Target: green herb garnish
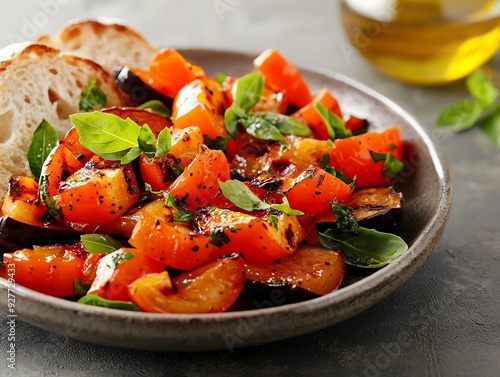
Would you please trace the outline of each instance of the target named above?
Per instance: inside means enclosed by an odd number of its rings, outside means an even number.
[[[73,282],[73,294],[77,296],[85,296],[90,288],[92,284],[93,283],[84,283],[83,285],[79,279],[75,279]]]
[[[351,182],[351,179],[341,171],[333,167],[328,165],[330,161],[330,155],[328,154],[324,154],[320,159],[318,163],[319,167],[321,168],[330,174],[339,179],[345,183],[352,189],[355,185],[356,181],[356,177],[355,176]]]
[[[238,79],[235,84],[235,94],[232,106],[226,110],[224,117],[227,131],[232,137],[236,137],[237,129],[237,125],[240,124],[247,130],[245,131],[258,139],[283,141],[285,140],[282,134],[291,134],[301,136],[309,136],[312,132],[310,128],[298,120],[282,114],[270,112],[261,112],[249,113],[258,103],[262,94],[264,86],[264,76],[259,73],[250,73]]]
[[[189,223],[195,217],[195,213],[186,209],[186,203],[185,201],[187,197],[182,198],[179,196],[174,196],[167,192],[164,192],[165,201],[168,207],[174,209],[174,220],[178,222]]]
[[[485,118],[482,122],[481,127],[490,140],[498,147],[500,147],[500,105],[496,111],[491,114]]]
[[[336,220],[337,229],[342,232],[349,232],[354,234],[358,234],[359,226],[355,216],[352,208],[348,206],[341,203],[337,203],[330,201],[329,203],[333,213],[335,214]]]
[[[123,164],[130,162],[140,155],[143,151],[148,157],[161,157],[167,153],[170,149],[171,138],[169,129],[166,128],[160,132],[157,143],[149,126],[145,125],[141,127],[129,118],[125,120],[113,114],[98,112],[82,113],[70,115],[70,119],[80,136],[80,140],[81,144],[96,154],[108,160],[119,161]]]
[[[232,107],[236,114],[243,117],[256,106],[259,101],[263,91],[264,85],[264,76],[259,73],[250,73],[238,79],[235,84],[235,95]]]
[[[485,75],[482,71],[478,70],[473,73],[467,78],[466,83],[467,88],[472,98],[463,100],[449,106],[442,111],[437,117],[436,124],[439,128],[450,127],[455,131],[460,132],[468,129],[475,125],[480,125],[482,129],[488,137],[496,146],[500,147],[500,125],[497,125],[500,117],[500,105],[496,103],[499,93],[499,91]]]
[[[282,212],[289,215],[301,215],[305,214],[302,211],[293,209],[291,208],[287,198],[283,196],[282,203],[280,204],[272,204],[270,205],[270,209],[277,211]]]
[[[80,237],[83,244],[87,250],[90,254],[95,254],[104,253],[108,254],[121,248],[122,246],[119,242],[110,237],[106,235],[100,234],[85,234]]]
[[[57,201],[52,199],[48,193],[48,175],[41,175],[39,182],[39,190],[40,198],[42,202],[47,208],[50,214],[54,217],[56,217],[63,221],[64,215],[62,209]]]
[[[240,119],[240,123],[245,127],[247,133],[259,139],[268,140],[273,140],[282,141],[286,140],[278,128],[265,118],[251,113],[248,117]]]
[[[218,73],[215,77],[215,78],[219,84],[222,84],[226,79],[227,77],[228,76],[222,73]]]
[[[319,239],[324,247],[330,249],[342,250],[345,254],[346,264],[364,268],[380,268],[394,261],[403,253],[408,249],[407,244],[399,237],[393,234],[385,233],[370,229],[359,227],[357,235],[350,232],[344,232],[338,229],[329,229],[323,233],[318,233]]]
[[[473,126],[477,122],[483,111],[479,102],[474,100],[469,100],[467,99],[453,104],[442,111],[439,115],[437,121],[437,127],[451,127],[454,131],[459,132],[467,129]]]
[[[219,181],[219,185],[222,192],[225,197],[238,207],[247,211],[262,210],[274,210],[291,215],[303,215],[303,212],[291,208],[285,196],[282,204],[270,204],[262,200],[258,197],[243,183],[237,180],[228,180],[225,182]]]
[[[382,169],[382,176],[388,178],[400,172],[404,167],[403,162],[394,157],[390,152],[385,153],[381,153],[370,151],[370,154],[374,162],[384,161]]]
[[[276,215],[271,213],[271,215],[270,213],[267,219],[271,223],[274,228],[278,229],[278,225],[279,219]]]
[[[156,147],[156,151],[153,157],[160,158],[164,156],[170,151],[172,139],[170,130],[167,128],[165,128],[159,133]]]
[[[108,262],[107,266],[112,269],[116,269],[117,265],[124,263],[125,261],[133,258],[134,254],[130,251],[126,252],[128,253],[117,253],[113,255],[112,254],[110,259],[112,259]]]
[[[214,139],[212,139],[209,135],[205,135],[203,136],[204,140],[204,143],[209,149],[225,151],[227,147],[228,143],[231,138],[231,136],[221,137],[223,136],[218,136]]]
[[[225,233],[223,228],[219,227],[214,229],[211,233],[209,237],[208,242],[218,247],[220,247],[230,242],[230,239],[226,233]]]
[[[167,118],[171,118],[172,112],[162,101],[156,100],[151,100],[144,103],[137,107],[137,109],[144,110],[149,110],[155,113],[163,116]]]
[[[141,311],[136,305],[131,302],[110,300],[105,299],[93,294],[89,294],[84,296],[76,302],[83,304],[103,307],[123,310],[136,311]]]
[[[321,103],[317,102],[315,107],[322,118],[326,126],[329,136],[331,140],[343,138],[346,138],[352,136],[352,132],[345,128],[345,123],[339,116],[328,109]]]
[[[102,90],[97,83],[96,79],[92,78],[88,80],[88,85],[82,90],[79,103],[79,109],[81,110],[88,111],[93,110],[96,104],[101,106],[105,108],[107,100],[106,95]]]
[[[27,156],[31,172],[36,179],[39,179],[43,165],[48,156],[52,150],[57,144],[59,139],[56,130],[44,118],[35,130],[33,134],[32,140],[27,153]]]
[[[468,77],[466,81],[466,85],[468,89],[470,94],[478,101],[480,105],[483,109],[487,108],[493,104],[496,100],[499,94],[499,91],[493,84],[484,74],[481,70],[477,70]]]

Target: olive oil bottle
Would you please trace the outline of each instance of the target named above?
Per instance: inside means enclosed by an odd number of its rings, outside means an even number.
[[[343,0],[341,7],[342,22],[346,33],[352,45],[381,72],[405,82],[427,85],[443,84],[465,77],[492,57],[500,46],[500,1],[490,0]]]

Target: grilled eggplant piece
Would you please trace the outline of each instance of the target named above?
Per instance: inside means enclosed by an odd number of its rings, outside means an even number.
[[[354,213],[360,225],[368,228],[383,229],[387,226],[392,226],[394,221],[401,213],[404,206],[404,199],[402,193],[392,186],[390,187],[382,187],[361,189],[354,192],[345,204],[348,205],[354,209]]]
[[[158,100],[162,102],[166,105],[171,108],[173,102],[172,98],[168,97],[154,89],[141,80],[129,67],[124,67],[116,71],[115,82],[117,85],[125,95],[125,101],[128,106],[134,106],[134,107],[151,100]]]
[[[276,262],[258,263],[246,261],[245,266],[246,270],[245,275],[248,281],[247,288],[254,287],[256,297],[263,297],[266,292],[271,296],[273,291],[278,292],[288,302],[324,295],[337,289],[341,284],[345,271],[345,262],[343,253],[333,250],[327,250],[323,248],[303,244],[299,246],[296,252]]]
[[[404,199],[402,193],[392,186],[390,187],[380,187],[360,189],[353,192],[349,198],[343,203],[353,208],[355,216],[360,225],[369,228],[379,229],[385,226],[395,219],[401,212],[404,205]],[[331,223],[335,222],[335,216],[332,212],[328,212],[316,221],[322,223]]]
[[[5,252],[25,248],[31,248],[35,245],[42,246],[58,244],[72,244],[78,241],[82,233],[74,230],[67,230],[43,228],[32,225],[22,223],[6,216],[0,217],[0,250],[2,254]]]

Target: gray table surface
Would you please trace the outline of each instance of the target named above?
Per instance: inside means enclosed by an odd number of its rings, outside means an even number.
[[[202,353],[156,353],[113,348],[85,343],[52,334],[23,323],[17,325],[17,370],[13,372],[7,369],[5,315],[1,313],[0,375],[35,376],[252,376],[256,375],[339,376],[500,376],[500,150],[492,146],[477,128],[459,135],[438,133],[434,128],[434,119],[442,107],[467,96],[463,83],[434,88],[424,88],[405,85],[378,74],[356,53],[346,53],[346,40],[339,21],[338,1],[324,0],[302,1],[298,0],[250,1],[239,0],[181,1],[105,1],[31,0],[26,1],[2,1],[0,15],[0,47],[14,40],[32,38],[35,33],[56,33],[70,18],[112,17],[125,19],[155,44],[179,47],[207,47],[258,52],[272,46],[278,48],[291,60],[311,63],[346,74],[391,98],[416,117],[447,157],[452,170],[454,189],[453,207],[445,234],[431,257],[413,277],[393,294],[365,312],[340,324],[312,334],[271,344],[239,350]],[[500,55],[489,64],[496,72],[496,82],[500,85]],[[410,340],[401,344],[396,341],[407,334]],[[215,10],[220,3],[226,4],[225,12]],[[443,291],[455,293],[443,297]]]

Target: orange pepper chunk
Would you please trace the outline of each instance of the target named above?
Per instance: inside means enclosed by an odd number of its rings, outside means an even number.
[[[59,297],[70,296],[73,294],[73,284],[75,279],[81,280],[83,276],[82,271],[85,259],[83,255],[74,250],[72,246],[55,245],[53,246],[35,246],[34,250],[26,249],[19,250],[13,253],[5,253],[2,260],[7,264],[15,264],[15,282],[20,285],[48,295]]]
[[[230,178],[230,168],[226,157],[222,151],[218,150],[211,150],[204,147],[184,170],[182,174],[176,179],[169,189],[170,194],[181,198],[185,198],[185,202],[191,210],[210,205],[213,199],[220,190],[219,181],[224,182]]]
[[[195,79],[200,73],[200,68],[196,66],[194,70],[192,65],[182,57],[182,55],[174,49],[170,48],[165,48],[157,52],[152,60],[147,71],[141,70],[134,67],[133,72],[138,75],[140,79],[150,86],[168,97],[174,98],[180,90],[184,86]]]
[[[127,301],[131,301],[129,294],[128,286],[136,280],[148,274],[161,272],[165,270],[164,265],[147,256],[141,249],[121,248],[108,254],[100,259],[97,265],[96,276],[87,294],[95,294],[103,298],[111,300]]]
[[[174,128],[182,129],[192,126],[198,126],[201,130],[202,134],[214,139],[218,136],[227,137],[227,132],[225,127],[223,114],[224,108],[224,99],[221,90],[221,86],[216,80],[206,77],[207,78],[197,79],[182,88],[174,100],[173,107],[172,117]]]
[[[276,49],[268,49],[261,53],[254,61],[255,68],[263,74],[269,84],[277,88],[285,90],[289,101],[300,107],[307,105],[311,100],[312,95],[306,82],[299,70],[285,59]]]
[[[294,113],[292,116],[305,123],[312,128],[320,139],[325,140],[329,139],[327,128],[321,116],[316,108],[316,104],[320,103],[337,115],[342,119],[343,116],[336,98],[324,87],[311,102]]]
[[[14,176],[9,181],[8,188],[4,197],[4,201],[2,207],[3,216],[7,216],[15,220],[23,223],[42,227],[44,226],[42,218],[47,208],[39,202],[38,181],[30,177]]]
[[[134,302],[142,311],[160,313],[206,313],[223,312],[230,308],[242,291],[245,281],[242,257],[232,259],[226,258],[209,262],[192,271],[186,272],[171,280],[167,272],[148,275],[134,282],[130,289],[130,294]]]
[[[130,244],[143,250],[146,255],[164,265],[181,270],[190,270],[212,259],[222,256],[224,251],[209,242],[209,236],[196,232],[186,223],[173,222],[171,213],[169,209],[165,209],[165,216],[159,216],[152,211],[148,210],[143,212],[141,217],[138,221],[129,240]]]

